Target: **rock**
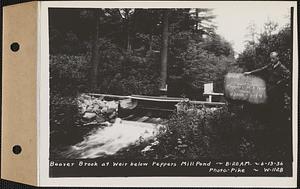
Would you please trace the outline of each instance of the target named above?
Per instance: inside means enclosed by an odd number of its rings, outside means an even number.
[[[134,109],[137,105],[137,101],[133,101],[132,99],[123,99],[125,100],[120,100],[119,103],[120,103],[120,107],[124,109]]]
[[[105,107],[106,105],[106,101],[97,99],[97,101],[96,99],[94,103],[96,104],[101,108]]]
[[[117,124],[121,124],[122,123],[122,119],[120,118],[116,118],[115,123]]]
[[[113,112],[110,114],[109,114],[108,118],[111,119],[112,119],[116,118],[117,114],[117,112],[115,111]]]
[[[85,111],[83,118],[87,119],[91,119],[96,117],[96,113],[86,112]]]
[[[105,113],[109,110],[108,109],[106,106],[101,109],[101,113]]]
[[[115,123],[116,118],[115,120],[115,118],[107,120],[111,123]]]
[[[88,105],[86,108],[86,111],[91,112],[93,112],[93,106],[92,105]]]
[[[159,141],[156,141],[150,144],[153,146],[155,146],[159,144]]]
[[[94,104],[96,105],[93,105],[92,110],[92,112],[99,113],[100,111],[101,110],[99,105],[98,104]]]
[[[141,152],[145,152],[144,153],[149,151],[153,151],[152,147],[151,149],[152,146],[147,146],[142,150],[141,151]]]
[[[104,117],[101,115],[97,115],[96,117],[96,121],[99,123],[101,123],[106,121]]]
[[[93,97],[88,95],[82,94],[84,95],[79,96],[77,100],[79,111],[83,114],[83,118],[88,120],[96,118],[97,123],[102,123],[106,121],[108,121],[112,123],[114,122],[118,114],[119,101],[106,101],[102,99],[104,98],[98,97]],[[131,101],[131,99],[126,99],[126,100],[122,102],[123,107],[127,107],[132,106]]]
[[[108,126],[112,125],[110,122],[106,121],[99,124],[102,126]]]
[[[106,112],[103,112],[110,115],[109,117],[111,117],[111,115],[116,113],[117,111],[117,109],[107,109]]]
[[[110,109],[118,109],[118,102],[116,101],[110,101],[106,103],[107,108]]]
[[[92,122],[84,124],[84,126],[95,125],[97,124],[97,121],[92,121]]]

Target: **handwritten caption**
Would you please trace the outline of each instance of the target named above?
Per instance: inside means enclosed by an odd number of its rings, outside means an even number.
[[[167,161],[169,162],[161,161],[101,161],[81,160],[69,162],[67,161],[50,161],[49,164],[50,168],[60,167],[61,168],[79,167],[86,168],[104,167],[121,168],[135,167],[136,168],[140,167],[157,168],[194,168],[205,169],[207,173],[212,173],[216,174],[221,173],[223,175],[227,173],[230,174],[234,173],[243,174],[259,172],[268,173],[283,173],[285,168],[284,167],[284,161],[222,161]]]
[[[258,104],[265,103],[267,99],[266,86],[266,84],[264,80],[258,77],[252,76],[246,76],[242,74],[234,73],[228,73],[225,77],[225,87],[224,85],[225,91],[225,96],[233,100],[240,100],[247,101],[251,103]]]

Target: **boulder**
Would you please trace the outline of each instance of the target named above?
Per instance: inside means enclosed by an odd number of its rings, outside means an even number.
[[[96,117],[98,115],[96,113],[90,112],[85,112],[83,116],[84,119],[92,119]]]
[[[132,99],[124,99],[119,101],[120,105],[121,108],[126,109],[134,109],[137,105],[137,101],[133,101]]]

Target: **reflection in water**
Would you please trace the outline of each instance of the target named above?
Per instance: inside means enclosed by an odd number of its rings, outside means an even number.
[[[155,137],[159,132],[160,125],[148,123],[129,121],[122,121],[114,123],[110,126],[104,128],[100,128],[92,131],[89,135],[85,137],[83,141],[75,145],[70,147],[68,151],[64,152],[62,155],[66,158],[82,159],[89,158],[96,158],[114,154],[120,150],[129,146],[141,140],[146,141]]]

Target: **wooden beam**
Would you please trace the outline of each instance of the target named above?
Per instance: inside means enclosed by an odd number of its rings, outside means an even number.
[[[124,96],[118,95],[104,94],[89,93],[86,94],[91,96],[106,97],[110,97],[123,99],[130,98],[130,96]]]
[[[210,105],[215,106],[222,106],[226,104],[227,103],[221,102],[214,102],[200,101],[189,101],[189,103],[194,104]]]
[[[118,95],[102,94],[88,93],[88,95],[95,96],[111,97],[123,99],[129,98],[130,99],[140,100],[158,102],[177,102],[177,103],[185,101],[194,104],[212,105],[225,105],[225,103],[221,102],[216,102],[198,101],[190,101],[189,99],[185,98],[168,97],[150,96],[139,95],[125,96]]]

